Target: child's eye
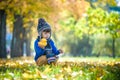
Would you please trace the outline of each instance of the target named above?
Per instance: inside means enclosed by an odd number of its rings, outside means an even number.
[[[45,34],[49,34],[49,32],[45,32]]]
[[[52,30],[48,29],[46,30],[43,31],[45,32],[50,32]]]

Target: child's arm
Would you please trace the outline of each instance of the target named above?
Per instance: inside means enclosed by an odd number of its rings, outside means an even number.
[[[35,51],[36,53],[35,57],[36,59],[42,55],[44,54],[44,49],[40,48],[38,44],[38,41],[36,39],[34,46]]]
[[[59,49],[59,51],[60,53],[64,53],[62,49]]]
[[[59,55],[60,53],[59,49],[58,51],[53,41],[51,39],[51,44],[53,53],[55,53],[55,55]]]

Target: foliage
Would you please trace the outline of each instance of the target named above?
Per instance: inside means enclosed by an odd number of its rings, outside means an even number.
[[[101,55],[105,55],[103,56],[107,55],[111,56],[112,50],[111,51],[112,45],[111,41],[112,43],[111,39],[112,40],[110,37],[110,35],[101,34],[97,34],[96,36],[95,34],[93,38],[96,37],[94,40],[94,44],[93,48],[92,53],[99,57]]]
[[[85,16],[78,20],[77,20],[72,16],[65,16],[67,17],[63,20],[61,20],[59,24],[61,25],[61,34],[65,36],[62,36],[63,41],[62,42],[63,46],[67,46],[67,48],[70,52],[71,53],[75,56],[86,55],[90,55],[91,53],[99,54],[99,53],[104,55],[109,55],[113,52],[111,51],[112,47],[112,43],[110,36],[110,34],[113,38],[113,36],[117,36],[114,38],[119,38],[119,20],[119,14],[114,12],[109,13],[100,8],[95,9],[89,8],[87,12],[87,14],[85,14]],[[116,46],[116,50],[118,50],[118,46]],[[111,43],[111,44],[107,44],[108,42]],[[89,51],[88,53],[85,51]],[[120,52],[116,53],[119,54],[119,53]],[[66,37],[67,35],[67,39]],[[92,49],[92,52],[91,51]]]
[[[119,27],[120,21],[119,19],[120,17],[119,13],[115,12],[111,12],[109,13],[105,11],[102,9],[98,8],[94,10],[95,9],[90,8],[87,13],[87,17],[86,15],[88,22],[88,26],[92,28],[95,27],[99,29],[100,30],[96,30],[104,33],[108,33],[112,35],[112,37],[116,38],[119,37],[119,33],[120,25]]]
[[[117,38],[120,37],[119,31],[120,29],[120,18],[119,20],[120,16],[119,13],[112,12],[107,16],[106,23],[106,31],[110,34],[111,34],[113,38]]]
[[[107,12],[109,11],[108,7],[112,6],[116,6],[117,2],[116,4],[115,0],[53,0],[35,0],[37,1],[31,0],[5,0],[1,0],[0,3],[0,9],[2,9],[6,11],[7,15],[7,29],[10,25],[10,27],[13,27],[13,22],[15,21],[14,16],[14,14],[18,14],[23,16],[23,20],[24,22],[23,26],[25,29],[28,37],[32,36],[32,40],[36,40],[35,39],[37,36],[36,26],[37,26],[39,16],[40,17],[44,17],[47,21],[51,23],[52,31],[52,37],[55,41],[58,47],[62,47],[64,49],[65,53],[70,53],[74,55],[75,56],[82,56],[94,54],[98,54],[99,52],[106,55],[111,53],[111,39],[110,37],[106,37],[106,35],[110,35],[115,38],[117,39],[118,37],[118,41],[116,41],[116,49],[115,49],[118,55],[120,54],[119,47],[120,44],[117,43],[119,43],[120,31],[120,16],[118,13],[114,12]],[[32,49],[33,47],[34,41],[32,41]],[[98,36],[101,35],[100,37]]]
[[[6,60],[0,60],[0,78],[3,79],[11,80],[15,79],[19,80],[26,79],[37,79],[56,80],[80,80],[78,79],[85,80],[104,80],[108,79],[113,80],[119,80],[120,74],[120,66],[119,59],[114,60],[108,59],[107,60],[103,58],[101,60],[99,59],[95,59],[89,58],[91,59],[83,58],[77,58],[79,59],[73,58],[64,58],[59,61],[58,64],[54,65],[50,65],[36,66],[34,60],[33,62],[33,58],[27,57],[21,57],[23,58],[18,58]]]
[[[105,10],[108,10],[108,7],[112,6],[116,6],[117,4],[116,0],[87,0],[85,1],[89,2],[90,6],[93,8],[101,8]]]
[[[18,0],[4,0],[0,1],[0,9],[6,10],[5,11],[7,15],[7,24],[10,28],[11,32],[14,32],[12,31],[13,27],[13,23],[15,20],[14,15],[21,15],[23,18],[23,26],[20,26],[25,28],[31,30],[31,32],[35,33],[35,31],[37,23],[36,21],[37,21],[39,17],[42,17],[47,18],[50,14],[51,12],[55,11],[54,4],[50,4],[52,3],[52,0],[46,1],[48,0],[42,1],[44,0],[39,0],[33,1],[35,0],[24,0],[26,1],[22,0],[20,1]],[[30,34],[29,32],[28,34]]]
[[[119,19],[120,15],[119,17],[119,13],[115,12],[111,12],[109,13],[105,11],[104,10],[99,8],[95,9],[92,9],[92,8],[88,10],[87,15],[88,13],[87,18],[89,27],[93,29],[95,26],[96,28],[96,32],[94,34],[98,33],[99,35],[101,31],[103,33],[101,34],[111,35],[112,39],[115,39],[120,37],[119,30],[120,29],[119,24],[120,24],[119,21],[120,23]],[[111,51],[110,52],[110,48],[114,51],[114,50],[115,49],[111,48],[114,47],[114,43],[111,45],[112,47],[108,46],[106,46],[107,40],[105,43],[103,42],[104,45],[97,45],[97,47],[95,47],[96,43],[94,46],[94,50],[96,48],[98,55],[99,54],[104,52],[101,51],[105,51],[106,52],[107,50],[107,53],[111,53],[116,54]],[[97,48],[98,46],[99,48],[98,50]],[[98,39],[100,39],[99,37]],[[97,30],[98,29],[100,30]]]

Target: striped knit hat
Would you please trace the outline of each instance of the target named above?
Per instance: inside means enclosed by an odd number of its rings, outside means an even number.
[[[37,30],[40,37],[41,40],[41,33],[45,30],[51,30],[51,26],[42,18],[41,17],[38,21],[38,23]]]

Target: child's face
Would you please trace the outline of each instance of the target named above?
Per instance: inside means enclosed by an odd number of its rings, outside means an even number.
[[[50,36],[50,32],[44,31],[42,33],[42,37],[46,39],[48,39]]]

